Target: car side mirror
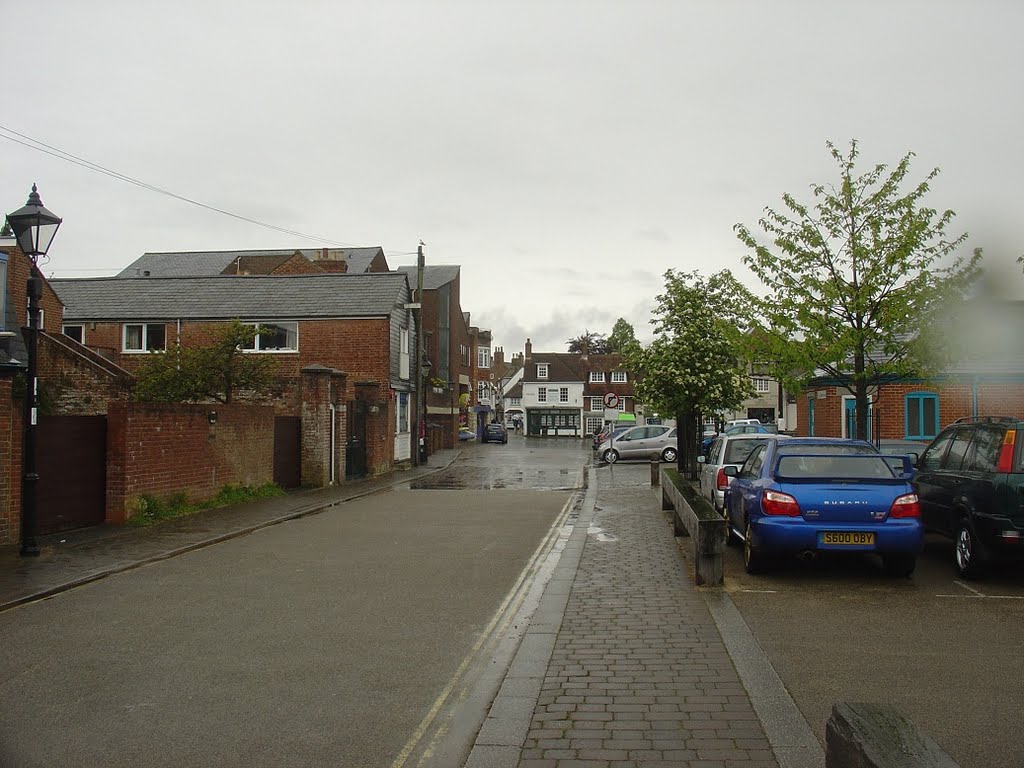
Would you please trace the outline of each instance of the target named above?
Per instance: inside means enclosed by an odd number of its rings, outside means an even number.
[[[702,464],[706,463],[706,457],[703,455],[698,455],[696,458],[697,463]]]
[[[739,470],[736,466],[732,465],[725,465],[722,470],[725,475],[731,477],[735,477],[739,475]]]

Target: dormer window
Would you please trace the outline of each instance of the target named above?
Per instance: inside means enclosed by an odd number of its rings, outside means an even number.
[[[548,370],[549,366],[545,363],[537,364],[537,379],[548,379]]]
[[[604,372],[600,371],[591,371],[589,374],[589,383],[603,383],[605,380],[605,376]]]

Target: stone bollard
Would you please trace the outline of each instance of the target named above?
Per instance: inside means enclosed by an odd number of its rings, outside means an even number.
[[[660,460],[652,460],[650,464],[650,483],[653,488],[659,486],[660,480]]]
[[[957,764],[928,735],[917,729],[911,721],[891,706],[859,703],[838,703],[833,706],[832,714],[826,725],[826,768],[958,768]]]

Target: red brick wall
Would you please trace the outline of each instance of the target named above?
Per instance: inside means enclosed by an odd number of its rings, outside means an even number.
[[[939,399],[939,426],[943,428],[957,419],[974,415],[972,383],[950,381],[941,384],[903,383],[885,384],[875,399],[873,408],[880,413],[880,438],[885,439],[903,439],[905,435],[905,397],[909,394],[922,392],[937,394]],[[815,396],[815,436],[842,436],[843,397],[850,395],[847,389],[840,387],[813,387],[805,390],[797,399],[798,423],[797,434],[808,435],[808,397]],[[978,415],[995,415],[1024,416],[1024,382],[978,382],[977,387]],[[818,399],[816,394],[820,391],[826,391],[826,397]]]
[[[137,510],[140,497],[145,493],[161,499],[181,491],[193,502],[212,498],[224,485],[237,484],[257,486],[273,481],[273,409],[264,406],[244,405],[163,405],[119,402],[111,404],[108,414],[107,497],[107,522],[123,523]],[[217,410],[217,422],[211,426],[207,415],[212,410]]]
[[[8,300],[14,309],[19,325],[27,327],[27,282],[30,272],[31,261],[17,247],[6,247],[2,249],[8,253]],[[43,284],[43,293],[39,303],[43,313],[43,329],[51,333],[60,333],[62,326],[63,306],[50,286],[44,279]]]
[[[128,399],[133,379],[112,366],[90,350],[84,349],[71,340],[61,335],[54,336],[40,335],[38,349],[38,365],[40,385],[50,399],[51,413],[65,415],[105,415],[109,401]]]

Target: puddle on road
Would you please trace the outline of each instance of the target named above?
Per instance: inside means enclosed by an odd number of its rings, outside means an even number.
[[[450,470],[411,481],[407,488],[414,490],[496,490],[505,489],[528,490],[573,490],[574,486],[569,483],[569,469],[525,471],[521,469],[513,469],[464,467]]]

